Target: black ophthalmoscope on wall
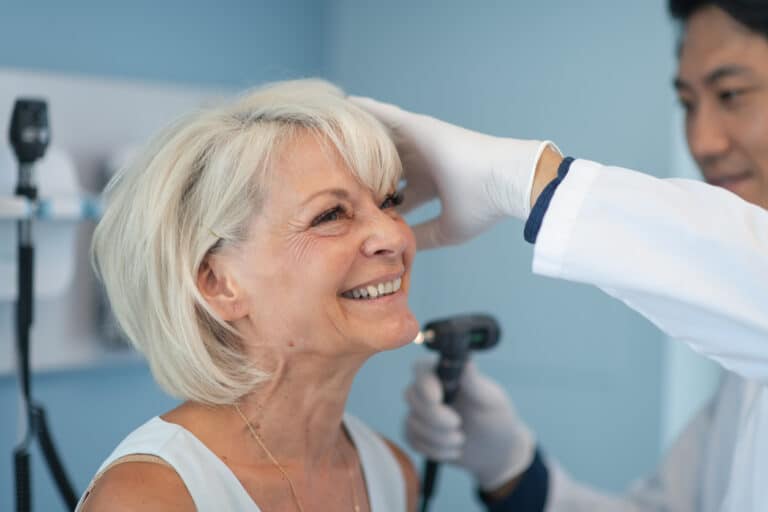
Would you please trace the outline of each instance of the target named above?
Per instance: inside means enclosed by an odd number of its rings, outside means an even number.
[[[30,331],[33,323],[34,285],[34,262],[33,223],[31,214],[18,221],[18,294],[15,311],[19,384],[22,408],[20,412],[24,425],[20,442],[14,450],[14,469],[16,488],[16,512],[29,512],[31,508],[31,472],[29,448],[32,442],[37,439],[49,470],[68,509],[73,511],[77,502],[77,497],[60,460],[49,432],[44,409],[32,400],[30,372]],[[44,155],[50,141],[47,107],[45,101],[37,99],[18,99],[14,106],[9,131],[10,142],[18,161],[19,171],[15,194],[26,199],[33,205],[37,202],[37,189],[34,177],[34,165]]]
[[[443,394],[443,403],[449,405],[454,402],[460,389],[461,376],[472,350],[483,350],[493,347],[499,342],[500,328],[497,322],[492,316],[481,314],[466,314],[433,321],[426,324],[422,332],[424,345],[431,350],[437,351],[440,355],[435,371],[441,383]],[[424,467],[421,494],[421,512],[426,512],[435,487],[439,467],[437,461],[427,460]]]

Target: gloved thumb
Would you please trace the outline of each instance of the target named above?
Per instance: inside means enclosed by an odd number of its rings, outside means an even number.
[[[403,202],[396,208],[401,214],[405,214],[423,205],[429,201],[437,197],[433,186],[429,184],[415,183],[408,179],[406,169],[406,180],[407,184],[402,191],[403,193]]]
[[[469,360],[461,376],[459,399],[463,402],[479,406],[492,407],[497,407],[503,404],[507,404],[511,407],[511,401],[501,387],[495,382],[478,370],[474,362]]]
[[[418,250],[425,250],[455,243],[446,236],[443,229],[443,223],[440,216],[426,221],[411,227],[416,239]]]
[[[406,390],[406,395],[412,397],[412,400],[425,404],[442,404],[443,396],[442,386],[435,372],[436,361],[431,359],[424,358],[415,362],[412,367],[413,375],[413,380]]]

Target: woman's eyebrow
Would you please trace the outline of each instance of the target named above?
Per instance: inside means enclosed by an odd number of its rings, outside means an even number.
[[[319,196],[324,195],[331,195],[339,199],[349,199],[350,195],[346,189],[340,188],[331,188],[327,189],[323,189],[312,194],[301,203],[303,205],[310,202]]]

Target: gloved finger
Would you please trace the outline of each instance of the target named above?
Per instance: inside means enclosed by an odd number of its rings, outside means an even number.
[[[401,126],[403,117],[408,114],[407,112],[392,104],[381,102],[368,97],[354,96],[349,96],[348,99],[377,118],[391,129],[396,129]]]
[[[425,375],[430,375],[436,379],[437,379],[435,372],[436,366],[438,362],[438,356],[430,354],[429,355],[421,357],[413,362],[411,366],[411,370],[414,378],[414,380],[420,380]]]
[[[428,458],[434,460],[441,462],[449,462],[458,460],[462,455],[462,450],[433,445],[429,440],[411,439],[406,434],[406,440],[409,446],[414,450]]]
[[[461,422],[460,418],[456,412],[449,408],[445,407],[453,418],[449,421],[441,421],[450,415],[446,415],[441,419],[437,419],[432,415],[416,414],[410,413],[407,418],[405,423],[407,432],[432,439],[439,440],[441,444],[456,446],[460,446],[464,441],[464,434],[461,428]]]
[[[448,462],[455,461],[461,458],[462,454],[462,450],[433,445],[427,440],[423,441],[416,439],[411,439],[406,436],[406,440],[409,446],[414,450],[428,458],[434,460],[441,462]]]
[[[405,436],[410,446],[421,453],[436,460],[454,460],[460,457],[464,446],[465,439],[463,433],[457,430],[450,432],[437,433],[428,427],[420,423],[414,418],[410,417],[407,421],[405,427]]]
[[[459,415],[454,409],[439,402],[434,402],[421,395],[416,387],[411,387],[406,392],[406,401],[409,407],[409,418],[413,418],[426,427],[439,433],[455,431],[459,429],[462,423]]]
[[[450,407],[442,403],[442,391],[438,394],[432,390],[431,381],[425,386],[414,383],[405,392],[405,400],[409,408],[409,414],[424,418],[424,421],[433,424],[436,429],[448,430],[457,428],[461,425],[461,420],[456,411]]]

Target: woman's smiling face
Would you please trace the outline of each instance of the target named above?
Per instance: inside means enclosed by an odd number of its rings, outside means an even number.
[[[250,228],[247,241],[218,253],[217,266],[229,274],[239,297],[233,324],[245,336],[246,344],[258,350],[298,351],[330,356],[347,353],[372,353],[401,346],[411,341],[418,332],[419,326],[408,305],[410,273],[415,252],[415,241],[412,231],[395,209],[398,199],[393,188],[381,197],[353,175],[333,145],[308,132],[302,132],[286,145],[275,159],[265,198]]]

